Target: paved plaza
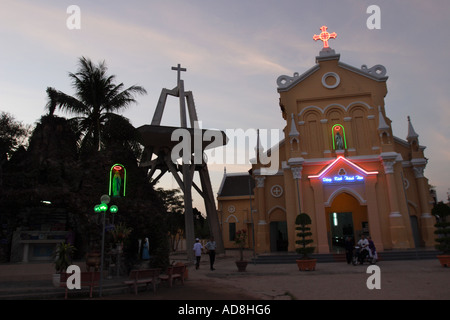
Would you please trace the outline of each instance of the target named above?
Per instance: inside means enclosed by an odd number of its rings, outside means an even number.
[[[446,300],[450,299],[450,268],[443,268],[436,259],[392,261],[379,261],[377,265],[380,273],[380,289],[368,289],[367,282],[373,273],[367,273],[369,265],[349,265],[345,262],[318,263],[315,271],[300,272],[295,264],[249,264],[246,272],[238,272],[235,263],[238,253],[232,251],[224,255],[218,257],[213,271],[209,270],[208,256],[204,254],[199,270],[192,266],[188,267],[188,277],[184,286],[177,283],[170,289],[166,283],[160,284],[156,293],[150,291],[140,291],[138,295],[131,293],[121,284],[123,278],[104,279],[104,294],[102,298],[98,298],[98,287],[94,291],[94,299],[123,300],[275,300],[390,300]],[[0,299],[62,299],[64,290],[60,288],[53,288],[51,282],[52,265],[48,263],[32,263],[28,264],[0,264]],[[69,292],[69,299],[74,296]],[[85,294],[82,298],[88,298]]]

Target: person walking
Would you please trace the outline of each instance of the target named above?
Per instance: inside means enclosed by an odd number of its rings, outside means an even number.
[[[149,250],[149,242],[148,238],[145,238],[142,251],[142,259],[144,260],[148,260],[150,259]]]
[[[211,236],[209,241],[206,243],[205,248],[209,251],[207,251],[210,258],[210,270],[215,270],[214,266],[216,250],[216,243],[213,236]]]
[[[193,248],[196,259],[196,269],[200,269],[199,268],[201,257],[203,247],[201,243],[199,242],[199,238],[196,238],[195,243]]]

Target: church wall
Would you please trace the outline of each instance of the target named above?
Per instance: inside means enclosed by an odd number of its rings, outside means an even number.
[[[267,176],[266,179],[264,189],[265,187],[265,202],[266,214],[265,212],[266,221],[282,221],[280,220],[273,220],[274,218],[270,213],[276,208],[283,208],[285,211],[285,205],[286,189],[284,186],[283,175],[274,175],[272,176]],[[282,194],[278,195],[280,191],[280,187]]]
[[[355,148],[358,154],[371,154],[372,143],[369,142],[370,134],[368,134],[369,129],[367,117],[365,112],[361,108],[353,109],[352,116],[352,130],[353,134],[352,136],[355,142]]]
[[[398,198],[397,200],[399,204],[405,227],[407,235],[407,239],[410,248],[414,248],[414,240],[412,232],[410,216],[408,211],[408,207],[407,205],[403,179],[403,172],[402,163],[398,162],[395,166],[394,174],[396,175],[396,181],[398,193]]]
[[[339,124],[343,126],[345,130],[347,150],[347,156],[366,155],[375,154],[379,152],[380,146],[379,138],[376,129],[376,108],[361,100],[353,100],[346,98],[338,97],[334,99],[335,103],[310,105],[299,101],[297,103],[297,110],[300,110],[297,123],[300,134],[300,146],[303,158],[317,158],[330,157],[334,151],[333,147],[332,128],[335,124]],[[365,97],[364,99],[371,101]]]
[[[297,186],[290,169],[287,169],[283,171],[284,173],[284,177],[283,181],[285,188],[286,193],[285,200],[286,216],[288,236],[288,251],[295,252],[295,221],[296,217],[299,213],[298,202]],[[303,190],[304,188],[301,182],[299,182],[300,189]],[[304,201],[300,203],[302,203],[302,211],[304,210],[303,205]]]
[[[301,129],[301,136],[305,138],[302,139],[301,150],[308,152],[309,157],[316,157],[321,158],[324,148],[328,143],[326,139],[324,145],[324,139],[320,122],[321,118],[320,114],[316,111],[309,111],[304,117],[305,121],[305,125]]]
[[[222,230],[222,235],[225,248],[236,248],[234,241],[230,237],[230,224],[234,224],[234,228],[236,232],[243,229],[247,230],[249,235],[248,240],[248,247],[251,247],[252,242],[251,239],[251,227],[252,216],[250,213],[250,200],[248,196],[241,196],[237,197],[222,197],[218,199],[219,201],[218,211]],[[256,209],[254,198],[252,201],[252,206],[253,210]],[[255,214],[253,214],[253,218],[255,221]]]
[[[384,249],[392,249],[392,242],[390,230],[390,223],[389,216],[390,212],[389,199],[389,195],[387,185],[386,177],[383,173],[377,176],[377,184],[375,189],[376,191],[376,195],[378,207],[378,212],[380,220],[381,227],[381,239]],[[380,168],[381,173],[383,169]]]
[[[411,215],[416,215],[419,219],[420,217],[420,205],[418,189],[417,183],[413,171],[412,166],[407,166],[409,167],[403,167],[403,171],[404,185],[406,192],[407,199],[405,201],[412,203],[413,207],[418,209],[413,210],[415,211],[414,212],[410,212]]]

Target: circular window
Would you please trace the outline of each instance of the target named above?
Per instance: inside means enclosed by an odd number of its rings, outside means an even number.
[[[336,88],[340,83],[340,79],[339,75],[333,72],[327,72],[329,73],[325,73],[322,78],[322,85],[327,88],[330,89]]]
[[[228,207],[228,212],[230,213],[234,213],[236,211],[235,206],[231,205]]]
[[[275,198],[281,197],[281,196],[283,193],[283,188],[279,185],[274,185],[271,189],[271,193],[273,197],[277,197]]]

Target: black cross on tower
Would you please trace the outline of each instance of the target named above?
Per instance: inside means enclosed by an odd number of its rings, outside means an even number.
[[[180,83],[181,77],[181,71],[185,72],[188,70],[185,68],[181,68],[181,65],[179,64],[178,63],[177,67],[173,67],[170,69],[178,71],[177,72],[177,84],[179,87]]]

